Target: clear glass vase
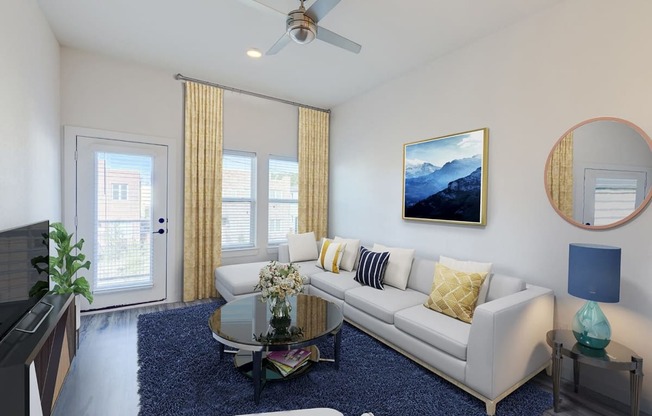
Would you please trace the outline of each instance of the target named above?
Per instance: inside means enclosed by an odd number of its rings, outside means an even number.
[[[287,297],[282,298],[278,297],[269,297],[268,302],[269,308],[272,315],[272,319],[289,319],[292,308],[290,301]]]

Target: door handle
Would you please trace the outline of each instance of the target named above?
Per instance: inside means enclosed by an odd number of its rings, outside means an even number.
[[[159,230],[153,232],[153,234],[162,234],[166,233],[166,230],[162,228],[157,229]],[[166,219],[162,217],[161,217],[159,218],[158,219],[158,223],[162,224],[166,222]]]

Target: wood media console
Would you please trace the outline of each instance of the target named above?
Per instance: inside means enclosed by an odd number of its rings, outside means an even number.
[[[74,297],[70,294],[66,295],[47,294],[32,310],[33,317],[26,319],[9,333],[0,343],[0,399],[3,414],[12,415],[49,416],[62,386],[75,354],[77,346]]]

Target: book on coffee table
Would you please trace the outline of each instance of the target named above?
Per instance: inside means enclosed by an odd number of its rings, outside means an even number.
[[[281,373],[284,377],[290,374],[307,363],[308,358],[311,356],[311,352],[306,349],[293,349],[295,350],[283,351],[275,351],[268,353],[267,360],[273,364]]]

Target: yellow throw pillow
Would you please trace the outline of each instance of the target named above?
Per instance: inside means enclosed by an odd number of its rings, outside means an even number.
[[[324,238],[322,244],[321,251],[319,257],[319,266],[323,269],[335,273],[339,273],[339,269],[346,243],[335,243],[330,239]]]
[[[439,263],[436,263],[434,280],[432,287],[432,292],[424,305],[429,308],[465,322],[471,323],[479,292],[487,273],[471,273],[463,272],[451,269]]]

